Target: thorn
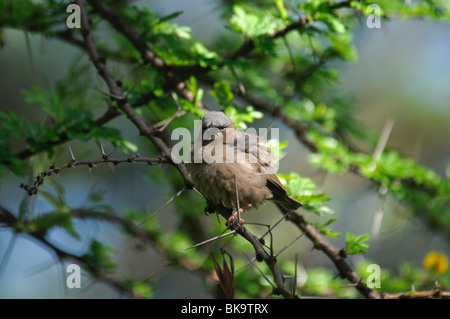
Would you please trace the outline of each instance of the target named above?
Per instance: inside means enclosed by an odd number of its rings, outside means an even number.
[[[172,98],[173,98],[177,106],[178,110],[178,111],[182,110],[182,108],[178,98],[178,95],[173,91],[171,91]]]
[[[102,155],[102,159],[107,159],[107,157],[105,153],[104,149],[101,143],[100,142],[100,146]]]
[[[188,250],[202,245],[216,240],[233,234],[237,232],[234,230],[231,231],[226,233],[215,237],[211,238],[199,243],[185,249],[186,250]]]
[[[372,155],[374,161],[377,162],[380,158],[385,148],[393,127],[395,120],[395,118],[391,117],[386,120],[386,121],[383,128],[379,138],[378,142]]]
[[[245,96],[246,94],[246,90],[244,85],[237,74],[234,68],[232,67],[230,67],[230,71],[231,71],[233,76],[238,82],[239,91],[242,96]]]
[[[298,254],[295,254],[294,273],[294,279],[292,289],[292,295],[295,296],[296,296],[297,279],[297,270],[298,258]]]
[[[138,227],[142,226],[142,225],[153,217],[157,214],[167,206],[175,199],[181,195],[186,189],[186,187],[183,187],[180,191],[172,197],[164,204],[148,217],[138,225]]]
[[[276,227],[286,218],[287,214],[284,214],[281,219],[278,220],[273,226],[269,227],[269,229],[261,236],[259,240],[263,240],[264,237],[269,233]]]
[[[254,263],[254,259],[250,259],[244,252],[244,256],[249,260],[250,264],[251,264],[257,268],[257,269],[268,283],[274,288],[272,289],[276,289],[276,287],[265,274],[257,265],[258,264]]]
[[[239,199],[237,183],[236,174],[234,175],[235,189],[236,198],[237,218],[239,224],[241,220],[240,215],[240,208]]]
[[[75,160],[74,155],[70,146],[69,144],[69,150],[73,161],[76,161],[76,158]]]
[[[199,194],[200,196],[204,197],[204,195],[198,190],[194,187],[193,186],[193,190]]]

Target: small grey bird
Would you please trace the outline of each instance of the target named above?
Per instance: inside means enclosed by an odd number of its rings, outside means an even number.
[[[236,183],[239,202],[240,212],[263,203],[267,199],[275,201],[285,211],[297,209],[303,205],[289,196],[280,181],[274,173],[271,163],[272,155],[270,149],[260,143],[259,137],[236,129],[229,118],[222,112],[211,112],[205,114],[202,120],[202,143],[195,148],[195,142],[192,146],[193,153],[191,162],[187,166],[195,188],[207,199],[208,205],[205,211],[211,206],[222,204],[225,208],[231,208],[235,219],[237,211]]]

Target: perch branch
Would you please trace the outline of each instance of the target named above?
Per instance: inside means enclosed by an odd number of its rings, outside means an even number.
[[[310,224],[306,222],[302,216],[292,212],[287,212],[280,208],[285,215],[286,213],[286,219],[294,223],[297,227],[301,229],[314,245],[314,248],[320,250],[325,253],[339,271],[340,276],[346,279],[351,283],[354,284],[357,290],[368,299],[379,299],[381,298],[380,294],[366,285],[362,279],[351,267],[345,260],[346,256],[344,250],[339,250],[330,243],[324,239],[322,235]]]
[[[115,165],[122,163],[131,163],[144,162],[149,165],[153,165],[163,163],[167,163],[168,159],[161,156],[157,158],[152,158],[142,157],[138,155],[139,154],[125,158],[110,158],[104,153],[101,159],[93,160],[76,160],[73,156],[71,161],[65,164],[59,166],[51,165],[49,169],[41,173],[36,177],[34,182],[32,186],[21,184],[20,187],[26,191],[30,196],[37,194],[38,187],[43,184],[45,178],[54,174],[59,174],[59,172],[65,169],[70,168],[74,168],[78,166],[88,166],[90,170],[98,164],[103,163],[111,163]]]

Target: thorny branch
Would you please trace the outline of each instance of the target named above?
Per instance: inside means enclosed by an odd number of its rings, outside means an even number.
[[[134,158],[134,161],[143,161],[151,164],[167,161],[178,169],[189,189],[193,186],[184,165],[171,162],[170,157],[170,148],[159,135],[160,131],[151,126],[147,125],[135,111],[121,91],[118,81],[112,76],[106,67],[104,58],[100,56],[93,42],[90,28],[88,15],[82,0],[76,0],[82,9],[82,28],[83,42],[90,57],[96,69],[107,85],[111,96],[116,101],[118,108],[122,110],[137,127],[141,135],[146,136],[161,151],[162,155],[159,159]],[[132,29],[106,4],[97,0],[89,0],[95,10],[112,24],[114,28],[125,36],[139,51],[145,63],[149,63],[155,68],[164,72],[168,86],[183,98],[193,102],[194,98],[191,91],[187,90],[183,81],[185,74],[178,74],[176,69],[166,64],[164,60],[155,55]],[[299,215],[291,212],[286,213],[287,219],[299,227],[314,244],[316,249],[323,251],[333,262],[339,271],[340,275],[356,285],[357,289],[367,298],[403,298],[402,294],[386,294],[380,295],[366,286],[362,280],[346,262],[344,252],[338,250],[329,243],[309,224]],[[236,224],[229,227],[236,233],[248,240],[254,247],[258,260],[264,260],[272,270],[279,293],[288,298],[293,296],[283,287],[283,278],[276,266],[276,261],[274,255],[266,251],[258,237],[249,232],[245,227]],[[316,146],[307,140],[305,128],[301,122],[295,121],[282,114],[279,109],[267,105],[262,108],[266,113],[280,119],[295,131],[299,140],[313,152],[317,151]],[[80,165],[94,165],[98,163],[111,162],[117,164],[123,162],[129,162],[130,158],[111,160],[113,159],[103,159],[96,161],[78,161],[74,160],[66,164],[51,168],[37,177],[34,187],[38,186],[44,178],[63,169]],[[290,31],[305,27],[307,21],[301,20],[273,34],[272,38],[283,37]],[[235,59],[248,54],[256,47],[251,40],[246,40],[242,46],[230,58]],[[55,251],[59,258],[77,258],[77,257],[59,250],[39,234],[32,234],[40,241]],[[103,124],[120,113],[114,108],[110,108],[102,117],[97,120],[97,124]],[[0,221],[11,224],[15,217],[11,214],[7,214],[2,210]],[[433,290],[432,293],[417,294],[422,296],[443,297],[447,296],[445,292]],[[193,67],[190,74],[203,73],[209,70]],[[218,207],[219,213],[225,217],[229,216],[230,212],[222,207]],[[105,280],[125,292],[127,290],[106,277]],[[60,136],[57,144],[63,143],[69,139],[65,136]],[[31,155],[25,151],[20,154],[19,158],[25,158]],[[204,104],[198,103],[199,108],[206,110]],[[29,192],[36,192],[33,188],[24,188]],[[153,97],[144,97],[147,101]],[[73,43],[79,46],[80,42]],[[341,3],[347,4],[348,0]],[[244,97],[250,99],[249,95]]]
[[[441,288],[437,287],[435,289],[426,291],[418,291],[408,292],[394,293],[388,294],[390,293],[383,293],[382,296],[385,299],[437,299],[435,298],[444,299],[450,299],[450,291],[443,291]]]
[[[93,41],[90,28],[88,15],[82,0],[75,1],[81,7],[81,29],[85,46],[92,62],[99,74],[107,84],[111,98],[115,99],[118,107],[125,113],[138,129],[141,135],[145,136],[150,139],[155,146],[162,152],[162,157],[170,161],[170,149],[158,135],[159,131],[152,126],[148,126],[143,120],[135,111],[121,91],[118,81],[112,76],[106,66],[104,58],[100,56]],[[193,101],[192,93],[186,89],[183,82],[179,81],[174,73],[170,72],[170,68],[162,59],[158,57],[142,43],[139,35],[132,30],[109,6],[100,1],[94,0],[90,0],[91,5],[120,32],[125,35],[136,48],[140,51],[144,61],[151,64],[156,68],[164,71],[169,81],[177,93],[184,98]],[[269,254],[264,248],[259,238],[253,234],[240,224],[234,224],[229,227],[252,244],[256,252],[257,260],[263,260],[269,267],[273,273],[277,289],[275,293],[280,294],[287,298],[293,297],[283,286],[283,277],[276,265],[276,260],[272,253]],[[49,171],[44,172],[37,177],[35,186],[38,186],[42,181],[44,177],[57,172],[62,169],[79,165],[87,165],[91,167],[94,163],[91,161],[78,161],[74,160],[57,168],[52,166]],[[233,58],[247,54],[253,50],[254,45],[251,41],[247,41],[233,56]],[[176,164],[172,162],[171,164],[177,167],[183,177],[186,185],[191,187],[190,178],[185,168],[182,164]],[[305,21],[302,21],[276,33],[272,36],[277,37],[287,34],[290,31],[302,26]],[[230,216],[230,212],[223,207],[218,207],[218,212],[226,218]],[[106,117],[115,115],[114,110]],[[29,188],[28,192],[34,192],[34,188]],[[198,107],[204,108],[203,104]],[[123,161],[129,161],[128,158]]]
[[[287,220],[292,222],[300,229],[304,232],[314,245],[314,248],[323,251],[333,263],[338,270],[341,277],[356,285],[356,288],[361,294],[370,299],[379,299],[381,298],[380,294],[366,285],[362,279],[351,267],[345,260],[346,255],[344,250],[339,250],[330,243],[324,239],[322,235],[311,225],[305,221],[303,217],[293,212],[287,212],[280,208],[286,216]]]
[[[105,154],[103,152],[102,158],[95,160],[77,160],[74,158],[69,162],[62,165],[56,166],[52,164],[49,169],[45,171],[40,173],[36,178],[32,186],[21,184],[20,187],[24,189],[30,196],[37,194],[38,187],[43,184],[45,178],[54,174],[59,174],[59,172],[65,169],[70,168],[74,168],[78,166],[88,166],[90,171],[96,164],[105,163],[111,163],[115,165],[122,163],[133,163],[144,162],[150,165],[158,164],[163,163],[167,163],[168,159],[165,157],[152,158],[142,157],[138,155],[139,154],[125,158],[110,158]]]
[[[71,211],[71,215],[75,218],[82,220],[92,220],[105,221],[112,224],[116,224],[123,228],[127,233],[143,242],[152,244],[156,252],[162,256],[172,264],[197,273],[209,281],[214,283],[217,279],[215,274],[208,269],[197,265],[184,256],[178,255],[165,249],[154,234],[148,231],[143,228],[137,227],[130,221],[119,216],[95,211],[89,209],[79,208]],[[119,292],[124,295],[128,295],[134,298],[142,298],[143,296],[131,289],[130,286],[116,279],[104,272],[86,263],[82,256],[72,254],[60,249],[50,242],[46,237],[46,232],[41,230],[24,232],[20,229],[26,228],[28,224],[32,224],[34,220],[23,221],[18,219],[13,214],[3,207],[0,207],[0,224],[11,229],[16,233],[23,233],[35,239],[45,247],[51,250],[60,261],[74,261],[92,274],[94,278],[110,286]],[[34,227],[27,227],[32,229]]]
[[[118,106],[125,112],[130,119],[138,128],[141,134],[149,138],[162,152],[166,156],[170,156],[169,146],[165,145],[164,141],[155,135],[156,130],[152,127],[148,127],[146,123],[142,119],[132,108],[117,86],[117,82],[109,72],[101,58],[99,56],[91,36],[89,24],[89,19],[86,12],[83,1],[77,1],[81,9],[81,20],[83,37],[86,45],[86,48],[92,61],[98,72],[108,85],[110,92],[113,96],[121,97],[117,101]],[[240,227],[235,231],[249,241],[254,247],[257,254],[261,256],[269,265],[273,264],[271,257],[263,248],[257,237],[249,232],[245,227]],[[190,179],[185,167],[181,164],[176,164],[187,185],[191,185]],[[282,283],[282,278],[281,273],[278,271],[273,274],[280,278],[276,281]],[[280,292],[287,297],[288,292],[282,287],[278,287]],[[106,12],[109,12],[107,7],[102,9]],[[224,214],[229,214],[229,212],[224,212]],[[96,3],[98,1],[92,1]]]
[[[112,75],[106,66],[106,62],[104,58],[100,56],[94,43],[93,40],[90,28],[89,19],[83,1],[75,1],[81,7],[81,30],[88,54],[97,71],[107,85],[110,93],[115,98],[117,105],[128,117],[138,129],[140,134],[150,139],[150,140],[161,152],[164,157],[171,159],[169,147],[160,136],[160,132],[151,126],[148,126],[146,122],[136,112],[125,96],[123,95],[117,80]],[[191,188],[192,186],[189,175],[187,172],[185,165],[175,163],[170,160],[170,163],[177,168],[183,177],[187,187]],[[105,5],[101,2],[96,2],[102,5]],[[126,25],[125,30],[130,28]]]

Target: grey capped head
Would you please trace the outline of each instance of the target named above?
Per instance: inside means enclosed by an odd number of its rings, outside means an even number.
[[[216,128],[222,130],[232,124],[231,120],[222,112],[215,111],[211,111],[207,113],[203,116],[202,122],[202,126],[203,130],[210,128]]]

